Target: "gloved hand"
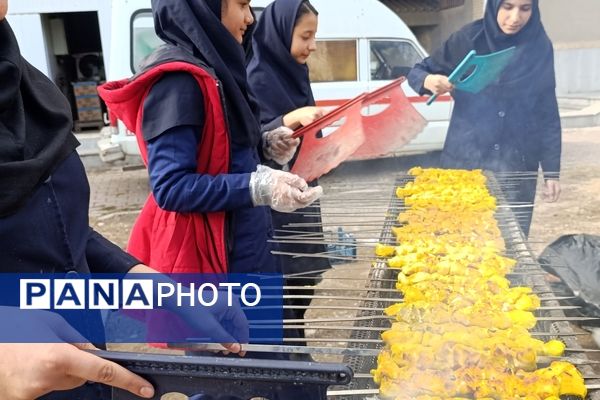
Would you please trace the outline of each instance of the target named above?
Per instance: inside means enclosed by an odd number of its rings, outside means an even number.
[[[192,304],[180,301],[178,296],[169,296],[164,298],[159,306],[165,311],[169,311],[171,313],[157,315],[156,319],[163,318],[166,325],[173,321],[172,316],[176,316],[183,320],[187,325],[185,334],[198,338],[203,338],[210,343],[220,343],[226,350],[244,356],[241,344],[249,342],[249,324],[236,295],[229,297],[227,291],[218,291],[216,295],[210,290],[204,290],[200,293],[198,288],[202,282],[197,282],[195,298],[202,296],[206,304],[212,304],[208,307],[196,302]],[[176,283],[169,275],[156,274],[145,274],[145,277],[151,277],[156,283],[165,283],[171,286],[182,284],[189,287],[187,280],[187,275],[181,275],[182,281]],[[157,333],[160,341],[181,342],[187,339],[180,338],[181,332],[166,329]]]
[[[286,172],[272,169],[262,165],[258,165],[256,172],[252,173],[250,181],[250,189],[253,202],[255,206],[269,206],[274,210],[281,212],[292,212],[298,209],[306,207],[322,196],[323,190],[321,186],[309,187],[305,180],[293,174]]]
[[[300,139],[296,138],[292,138],[293,131],[285,126],[282,126],[273,130],[263,133],[263,154],[268,160],[272,160],[281,166],[285,165],[293,158],[300,143]]]

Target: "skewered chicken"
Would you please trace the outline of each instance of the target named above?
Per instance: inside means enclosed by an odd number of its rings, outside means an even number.
[[[376,256],[388,258],[388,267],[399,270],[396,288],[403,293],[404,302],[389,306],[384,313],[395,318],[391,328],[381,335],[385,345],[378,359],[378,366],[372,373],[382,396],[397,400],[490,399],[559,400],[559,396],[567,394],[585,397],[586,391],[582,376],[572,364],[557,361],[549,367],[537,369],[537,356],[561,356],[565,349],[564,343],[554,340],[546,342],[532,338],[528,331],[537,323],[532,312],[540,306],[540,299],[527,287],[511,287],[506,275],[516,266],[516,261],[503,256],[505,245],[495,217],[497,201],[486,189],[487,180],[480,170],[470,171],[414,168],[409,172],[416,178],[395,192],[407,208],[397,217],[401,226],[392,228],[398,244],[394,246],[380,244],[376,248]]]

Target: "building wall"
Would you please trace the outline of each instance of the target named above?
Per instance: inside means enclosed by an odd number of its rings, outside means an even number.
[[[485,0],[466,0],[463,6],[443,10],[438,13],[435,20],[435,24],[415,26],[416,21],[409,18],[405,17],[405,21],[414,31],[421,43],[425,48],[430,53],[442,45],[445,40],[454,32],[466,24],[482,16],[484,7]]]
[[[47,58],[48,49],[42,26],[42,15],[56,13],[93,11],[98,12],[99,24],[105,65],[110,65],[110,55],[111,31],[110,27],[112,0],[54,0],[48,1],[30,0],[11,1],[7,18],[16,34],[22,53],[34,66],[47,75],[51,75]]]
[[[482,0],[465,0],[465,4],[463,6],[440,11],[440,23],[437,30],[436,44],[436,48],[442,45],[449,36],[463,26],[475,19],[475,3]]]
[[[600,41],[600,24],[598,20],[600,16],[600,1],[596,0],[554,0],[542,0],[540,4],[543,22],[549,35],[555,44],[571,43],[571,44]],[[568,10],[566,5],[568,2]]]
[[[557,82],[557,93],[561,95],[574,94],[584,94],[588,92],[600,92],[600,23],[597,22],[600,15],[600,0],[568,0],[568,10],[565,9],[566,0],[542,0],[540,4],[543,22],[555,48],[555,63]],[[415,33],[427,51],[431,52],[440,46],[450,34],[469,22],[482,17],[485,5],[485,0],[466,0],[464,6],[438,12],[436,24],[413,27]]]
[[[588,92],[600,92],[600,25],[597,20],[600,15],[600,0],[569,0],[567,10],[565,0],[542,0],[540,4],[543,22],[555,48],[555,62],[557,81],[557,91],[559,95],[563,95],[576,93],[581,94]]]

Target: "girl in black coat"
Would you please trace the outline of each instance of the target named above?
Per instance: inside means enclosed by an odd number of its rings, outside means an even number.
[[[318,13],[308,0],[276,0],[263,10],[253,35],[253,55],[247,67],[249,85],[260,109],[261,131],[267,131],[283,126],[294,130],[309,124],[323,115],[323,110],[316,106],[310,83],[308,67],[306,61],[316,49],[315,37],[318,24]],[[295,215],[272,211],[274,229],[278,236],[298,235],[295,233],[285,233],[286,230],[311,234],[317,240],[322,237],[323,231],[320,227],[308,228],[288,228],[289,224],[309,223],[315,226],[322,224],[320,216],[307,217],[302,214],[319,215],[319,208],[309,207],[298,211]],[[301,279],[288,278],[286,286],[303,286],[307,284],[306,273],[313,271],[322,271],[331,267],[327,258],[293,257],[284,255],[280,257],[284,274],[304,274]],[[287,253],[323,253],[327,251],[325,245],[313,244],[279,244],[280,250]],[[289,163],[279,164],[275,159],[267,162],[272,168],[290,170],[295,162],[295,157]],[[291,305],[301,307],[309,305],[311,300],[301,299],[290,300]],[[294,309],[292,319],[303,319],[306,309]],[[302,330],[298,332],[285,331],[291,336],[304,335]],[[307,295],[314,292],[302,291]]]
[[[409,84],[420,94],[442,94],[452,91],[455,104],[441,159],[442,167],[449,168],[471,169],[480,168],[493,171],[510,178],[515,184],[507,194],[509,201],[532,206],[519,209],[519,221],[524,234],[528,236],[533,211],[538,169],[543,169],[545,182],[544,195],[549,202],[557,201],[560,193],[559,177],[561,149],[561,128],[555,91],[555,81],[553,47],[542,25],[539,8],[539,0],[488,0],[484,18],[467,25],[455,33],[431,56],[415,66],[408,76]],[[455,90],[447,78],[469,51],[476,50],[478,54],[487,54],[509,48],[516,45],[516,54],[501,75],[498,81],[476,94]]]

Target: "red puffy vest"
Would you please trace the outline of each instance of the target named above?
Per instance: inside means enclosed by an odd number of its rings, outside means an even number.
[[[133,228],[127,250],[144,263],[163,273],[227,273],[228,269],[225,224],[225,212],[205,213],[180,213],[163,210],[157,204],[151,192]],[[204,99],[205,122],[201,140],[197,150],[197,173],[213,175],[229,172],[230,143],[217,82],[209,73],[200,67],[186,62],[166,62],[150,69],[132,79],[109,82],[99,87],[98,91],[113,115],[124,123],[127,129],[135,133],[144,163],[148,165],[146,145],[142,133],[143,110],[144,100],[152,87],[166,72],[183,71],[193,75],[202,91]]]

